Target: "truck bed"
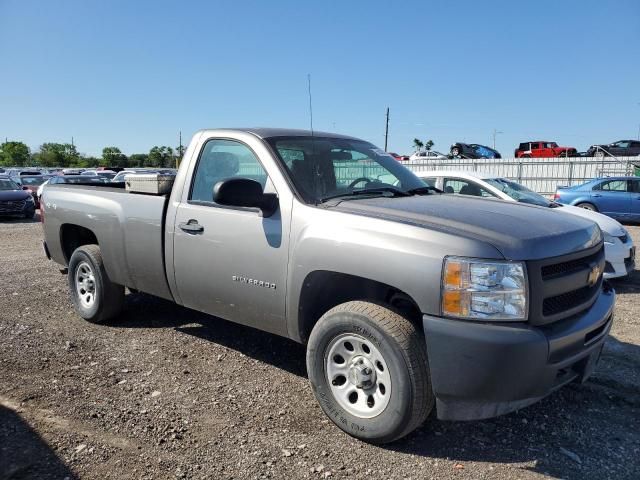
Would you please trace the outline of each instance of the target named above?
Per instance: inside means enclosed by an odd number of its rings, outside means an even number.
[[[55,184],[46,187],[42,198],[45,211],[43,224],[51,258],[67,266],[71,252],[63,251],[62,236],[77,234],[77,227],[64,228],[66,224],[83,227],[94,233],[103,253],[105,269],[113,282],[167,299],[173,300],[167,281],[164,257],[165,229],[165,214],[169,196],[148,195],[127,192],[121,186],[99,185]]]

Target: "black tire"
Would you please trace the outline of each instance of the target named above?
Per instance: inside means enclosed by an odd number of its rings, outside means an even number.
[[[461,155],[461,151],[459,147],[452,147],[450,153],[452,157],[456,157],[460,155]]]
[[[596,206],[588,202],[582,202],[575,205],[577,207],[592,211],[597,212],[598,212],[598,210]]]
[[[415,429],[423,423],[433,408],[435,399],[431,387],[425,339],[410,321],[393,311],[380,305],[362,301],[353,301],[336,306],[321,317],[313,329],[307,347],[307,369],[313,391],[325,414],[339,427],[352,436],[371,443],[387,443],[402,437]],[[331,346],[347,335],[355,335],[371,343],[384,358],[390,380],[388,390],[381,390],[382,394],[390,394],[381,403],[387,402],[382,411],[371,418],[364,418],[345,409],[339,402],[333,392],[340,385],[362,393],[367,399],[368,390],[357,387],[349,379],[337,384],[334,379],[330,384],[327,371],[330,360],[327,355]],[[374,389],[379,388],[378,379],[374,379]],[[375,372],[381,375],[375,367]],[[348,375],[351,380],[351,370]]]
[[[119,314],[123,307],[124,301],[124,287],[111,282],[104,268],[101,252],[98,245],[84,245],[74,251],[69,262],[68,271],[68,278],[71,298],[75,309],[79,316],[92,323],[103,323]],[[76,288],[82,283],[78,279],[88,270],[93,280],[82,285],[93,285],[93,299],[90,303],[87,299],[91,298],[90,287],[83,296],[82,287]]]
[[[524,154],[523,153],[522,158],[531,158],[531,155],[529,154]]]

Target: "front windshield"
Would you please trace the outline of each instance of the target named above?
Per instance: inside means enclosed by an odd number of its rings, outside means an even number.
[[[47,180],[47,177],[43,176],[26,177],[24,176],[20,178],[22,185],[37,186],[41,185],[43,183]]]
[[[389,154],[369,143],[360,140],[326,137],[274,137],[266,139],[286,166],[289,174],[300,194],[310,203],[319,203],[331,197],[371,192],[372,195],[383,190],[406,192],[427,187],[425,183],[409,170],[398,162]]]
[[[12,181],[8,179],[0,179],[0,191],[17,190],[20,188]]]
[[[541,195],[515,182],[502,178],[490,178],[484,180],[510,197],[519,202],[548,207],[553,203],[551,202]]]

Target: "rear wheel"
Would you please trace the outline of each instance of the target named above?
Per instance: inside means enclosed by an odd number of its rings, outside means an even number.
[[[111,282],[104,268],[100,248],[96,245],[85,245],[75,250],[70,259],[68,271],[68,278],[72,302],[77,313],[86,320],[95,323],[102,323],[116,316],[122,309],[124,301],[124,287]]]
[[[310,382],[317,399],[326,415],[340,428],[354,437],[374,443],[390,442],[407,434],[424,422],[434,405],[434,399],[429,378],[426,345],[423,336],[409,320],[382,306],[366,302],[354,301],[337,306],[325,314],[316,324],[309,339],[307,353],[307,365]]]
[[[599,149],[594,153],[594,157],[601,158],[605,157],[605,155],[606,155],[604,151],[600,149]]]
[[[577,207],[592,211],[597,212],[597,208],[593,204],[586,202],[582,202],[584,203],[580,203],[576,204],[576,208]]]
[[[452,147],[450,152],[452,156],[454,156],[455,157],[460,155],[460,148],[458,147]]]

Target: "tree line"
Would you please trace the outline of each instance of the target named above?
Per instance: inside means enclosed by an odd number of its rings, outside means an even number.
[[[110,146],[103,148],[101,157],[87,156],[77,151],[75,145],[67,143],[43,143],[36,152],[32,153],[25,143],[17,141],[6,141],[0,145],[0,166],[7,167],[23,167],[68,168],[86,168],[102,166],[115,167],[141,167],[174,168],[184,153],[185,148],[181,146],[174,149],[168,146],[153,146],[148,153],[139,153],[126,156],[118,147]]]

